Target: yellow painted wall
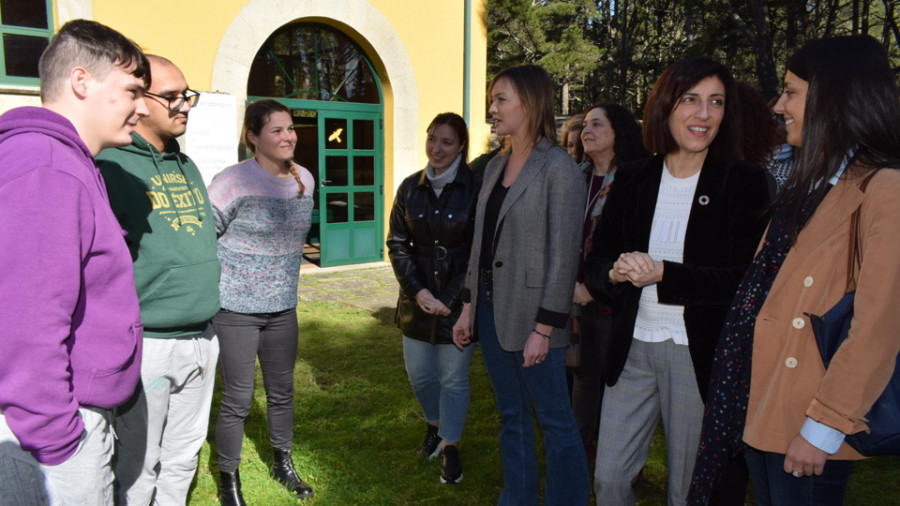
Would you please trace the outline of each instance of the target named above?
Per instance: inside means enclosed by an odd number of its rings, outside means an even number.
[[[371,59],[382,81],[384,95],[385,227],[394,196],[392,191],[404,177],[424,167],[427,161],[424,148],[426,127],[436,114],[447,111],[464,113],[465,0],[367,0],[372,7],[384,16],[406,53],[412,66],[418,102],[417,125],[398,125],[394,124],[395,106],[403,97],[397,98],[385,66],[369,41],[364,40],[352,28],[330,19],[302,18],[298,20],[328,24],[344,32],[358,43]],[[248,23],[238,15],[251,0],[159,0],[149,3],[132,0],[54,0],[57,27],[70,18],[85,17],[109,25],[137,42],[145,51],[168,57],[182,69],[191,87],[203,91],[219,91],[240,95],[246,90],[212,90],[213,72],[224,34],[233,23]],[[471,0],[470,123],[470,159],[486,151],[491,127],[484,121],[486,114],[485,92],[487,57],[486,0]],[[36,96],[20,96],[0,91],[0,109],[36,102]],[[409,128],[404,139],[395,139],[392,125]],[[302,9],[305,0],[282,0]],[[268,37],[271,33],[263,33],[257,39]],[[413,140],[415,144],[415,157],[411,152]],[[407,161],[395,163],[397,157]]]
[[[222,35],[246,2],[242,0],[158,0],[150,3],[116,0],[93,0],[93,14],[95,20],[108,25],[134,40],[147,52],[165,56],[181,67],[190,86],[206,90],[210,85],[213,67]]]
[[[487,0],[472,0],[472,15],[470,41],[471,60],[470,67],[471,81],[470,88],[470,135],[471,139],[470,154],[471,159],[488,150],[491,126],[485,121],[487,108],[486,96],[487,56],[487,28],[486,24],[487,14]]]
[[[93,18],[120,31],[137,42],[148,52],[165,56],[181,66],[191,87],[203,90],[209,89],[215,60],[222,35],[245,4],[246,0],[157,0],[150,5],[118,0],[93,0]],[[464,0],[370,0],[371,4],[389,20],[407,51],[414,68],[420,101],[419,132],[423,132],[433,116],[441,112],[450,111],[463,114]],[[471,116],[473,128],[472,157],[477,156],[481,151],[486,133],[484,125],[484,78],[486,70],[486,29],[484,25],[484,0],[473,0]],[[426,163],[423,138],[418,167],[409,169],[397,167],[398,173],[410,173]],[[365,41],[358,41],[366,49]]]

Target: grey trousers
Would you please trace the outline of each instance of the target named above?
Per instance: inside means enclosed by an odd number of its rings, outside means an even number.
[[[221,344],[222,400],[216,427],[216,442],[220,471],[234,473],[239,467],[245,423],[253,403],[256,361],[258,356],[267,400],[267,418],[270,441],[274,449],[290,451],[293,446],[294,392],[294,371],[298,348],[298,326],[296,310],[292,309],[270,314],[245,314],[222,310],[212,319]]]
[[[109,423],[110,411],[92,408],[80,408],[79,413],[84,424],[84,431],[75,454],[63,463],[52,466],[39,463],[30,453],[21,449],[17,438],[8,427],[4,416],[0,413],[0,505],[5,506],[61,506],[65,505],[104,506],[113,504],[113,475],[111,467],[113,452],[113,436]]]
[[[219,346],[212,327],[208,326],[202,334],[178,338],[144,338],[141,371],[141,381],[134,396],[116,412],[115,426],[118,437],[115,469],[116,477],[116,499],[118,504],[145,506],[151,503],[164,506],[185,504],[190,486],[198,465],[198,455],[208,431],[209,418]]]
[[[704,406],[700,396],[688,347],[674,344],[671,340],[653,344],[634,339],[623,371],[615,386],[606,388],[602,405],[595,472],[595,493],[599,506],[615,505],[630,506],[636,504],[632,484],[647,460],[651,440],[661,415],[667,443],[668,506],[682,506],[686,501],[699,443]]]

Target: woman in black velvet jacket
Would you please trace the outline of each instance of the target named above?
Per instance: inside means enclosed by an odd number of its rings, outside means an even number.
[[[390,260],[401,288],[397,308],[397,323],[403,334],[404,357],[410,382],[428,423],[426,436],[418,451],[421,456],[432,458],[443,449],[441,479],[445,483],[455,483],[463,477],[456,446],[461,437],[469,403],[468,369],[474,344],[460,350],[453,344],[452,328],[459,316],[461,307],[460,294],[466,272],[474,227],[475,205],[481,186],[481,177],[470,171],[466,164],[468,136],[464,119],[453,113],[438,114],[428,127],[426,149],[429,161],[426,168],[406,178],[399,187],[391,214],[387,245]]]
[[[764,210],[770,196],[764,170],[733,159],[736,116],[732,105],[734,84],[730,72],[718,63],[700,58],[683,60],[669,67],[653,88],[644,115],[645,146],[656,154],[652,158],[620,167],[606,203],[586,266],[585,285],[592,294],[611,297],[614,313],[612,336],[603,355],[603,372],[607,387],[602,410],[597,455],[595,492],[610,504],[634,503],[631,484],[645,462],[650,439],[660,417],[665,425],[669,457],[669,504],[684,504],[699,440],[705,391],[716,343],[727,309],[766,225]]]

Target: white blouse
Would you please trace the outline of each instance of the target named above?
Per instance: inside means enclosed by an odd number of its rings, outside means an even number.
[[[690,177],[681,179],[671,176],[664,163],[662,170],[662,176],[650,233],[648,253],[654,260],[683,263],[684,239],[700,171]],[[643,287],[640,299],[633,335],[635,339],[646,342],[662,342],[672,338],[675,344],[688,345],[688,339],[683,319],[684,305],[659,304],[656,284]]]

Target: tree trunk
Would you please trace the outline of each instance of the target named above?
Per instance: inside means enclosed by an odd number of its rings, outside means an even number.
[[[757,70],[761,91],[767,100],[777,95],[778,81],[773,52],[773,44],[767,8],[764,0],[751,0],[751,9],[756,30],[756,36],[753,44],[756,55]]]
[[[764,96],[768,99],[774,97],[777,92],[778,84],[772,47],[773,45],[766,0],[749,0],[749,4],[753,25],[751,26],[738,14],[732,5],[731,0],[722,0],[722,4],[737,29],[747,40],[754,49],[759,85]]]
[[[629,3],[622,2],[622,9],[620,15],[620,26],[622,26],[621,37],[621,42],[619,50],[619,62],[630,62],[630,38],[632,29],[629,25],[629,16],[628,7]],[[617,94],[619,103],[623,103],[628,85],[628,65],[624,64],[619,66],[618,74],[619,80],[619,89]]]
[[[838,10],[838,0],[832,0],[831,4],[828,6],[827,15],[827,19],[824,31],[824,37],[831,37],[834,33],[836,19],[836,15]]]
[[[864,34],[868,34],[869,26],[870,2],[866,1],[863,4],[863,10],[861,16],[861,26],[860,33]]]

